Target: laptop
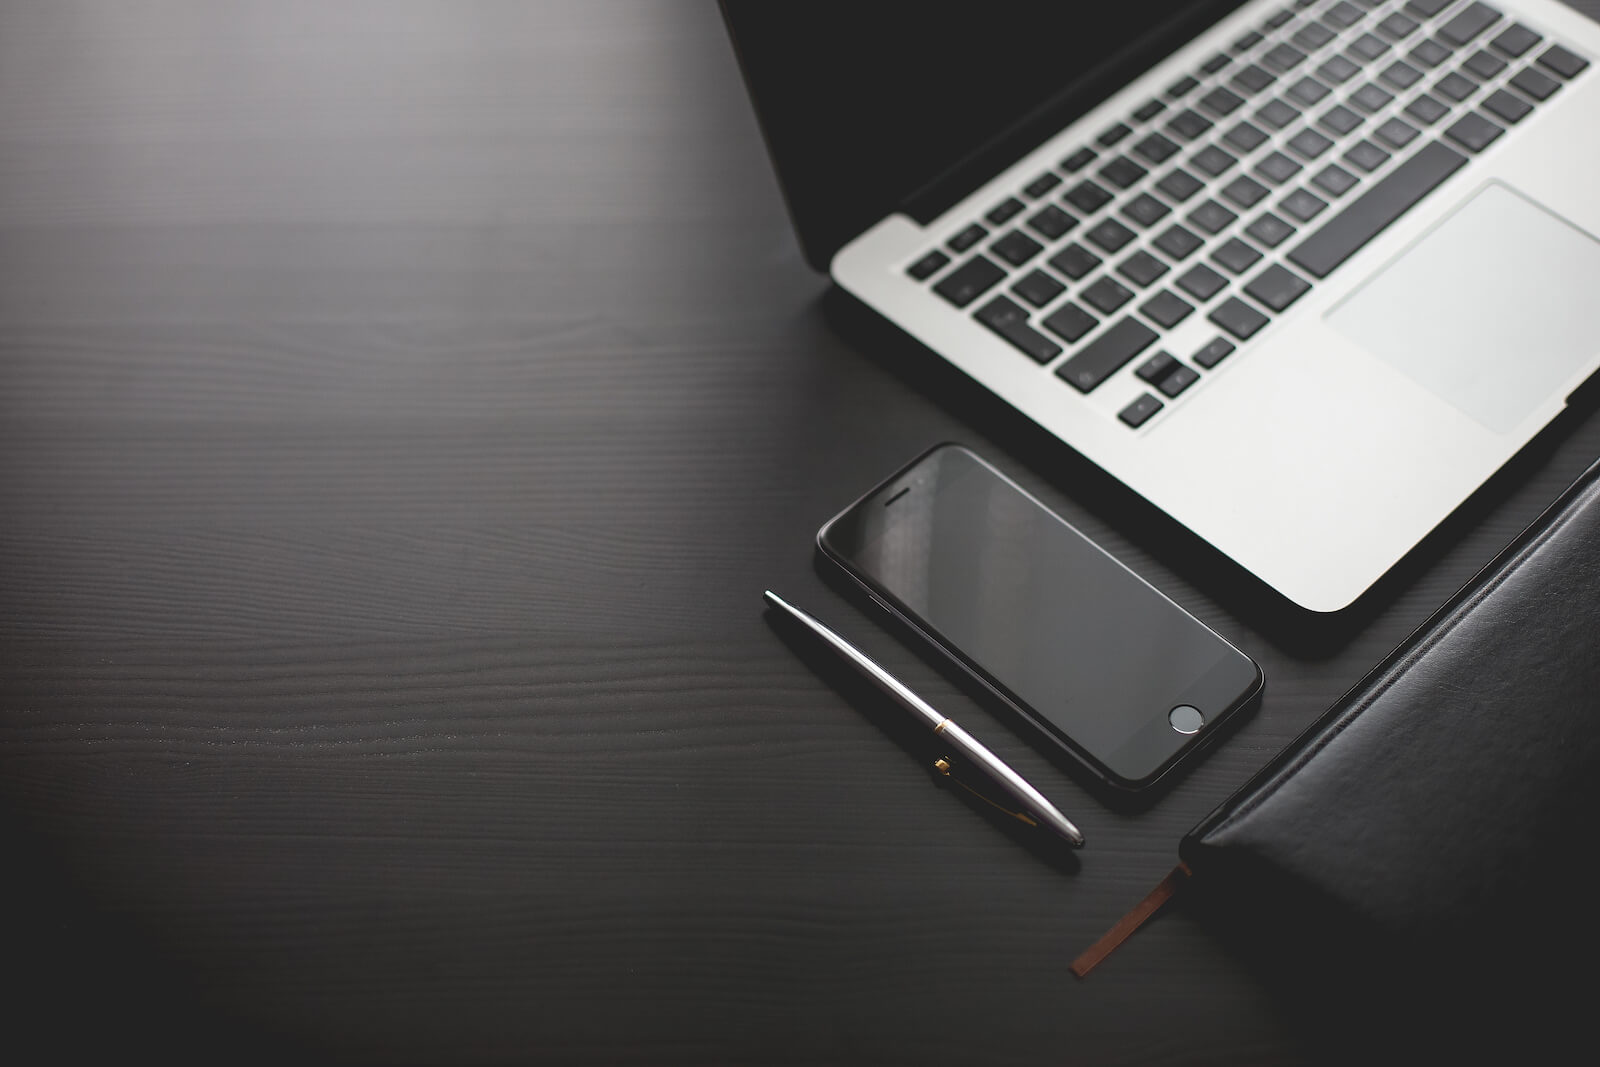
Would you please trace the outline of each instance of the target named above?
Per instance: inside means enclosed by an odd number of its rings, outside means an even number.
[[[1350,605],[1549,422],[1600,363],[1600,24],[1552,0],[1315,0],[925,5],[723,0],[722,10],[806,259],[834,282],[1305,610],[1334,613]]]

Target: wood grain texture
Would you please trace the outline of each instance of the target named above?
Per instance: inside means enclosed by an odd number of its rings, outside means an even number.
[[[1179,837],[1316,717],[1600,454],[1600,418],[1574,411],[1334,633],[1292,618],[1118,489],[839,301],[801,261],[713,4],[683,0],[287,0],[219,5],[193,0],[28,0],[0,5],[0,831],[8,848],[9,962],[28,984],[7,1020],[11,1041],[71,1059],[152,1050],[176,1062],[589,1063],[1278,1063],[1330,1058],[1316,1013],[1181,908],[1158,918],[1083,983],[1066,966],[1171,869]],[[1143,811],[1112,810],[922,656],[838,594],[811,557],[815,528],[889,469],[941,438],[971,444],[1265,666],[1267,697],[1238,731]],[[1068,810],[1092,846],[1067,858],[934,788],[897,722],[839,685],[763,618],[759,593],[770,586],[817,610],[969,726]]]

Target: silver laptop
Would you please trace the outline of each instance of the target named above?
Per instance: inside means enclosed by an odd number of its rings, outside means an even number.
[[[877,5],[724,0],[723,10],[805,253],[837,283],[1298,605],[1322,613],[1349,606],[1554,417],[1600,364],[1600,26],[1553,0],[1283,0],[1239,4],[1128,0],[1113,4]]]

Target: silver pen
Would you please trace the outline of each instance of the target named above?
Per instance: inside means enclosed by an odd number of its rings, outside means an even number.
[[[763,595],[769,604],[785,612],[817,635],[894,701],[923,720],[937,736],[950,743],[953,750],[980,770],[1022,807],[1030,822],[1042,823],[1074,847],[1083,847],[1083,834],[1036,789],[952,720],[940,713],[854,646],[807,612],[788,603],[768,589]],[[936,768],[948,775],[952,769],[949,758],[936,762]]]

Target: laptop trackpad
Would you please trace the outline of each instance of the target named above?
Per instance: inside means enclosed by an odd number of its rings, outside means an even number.
[[[1502,433],[1511,431],[1600,350],[1600,330],[1596,330],[1595,279],[1600,277],[1600,242],[1498,182],[1486,187],[1395,261],[1328,313],[1327,322],[1489,429]]]

